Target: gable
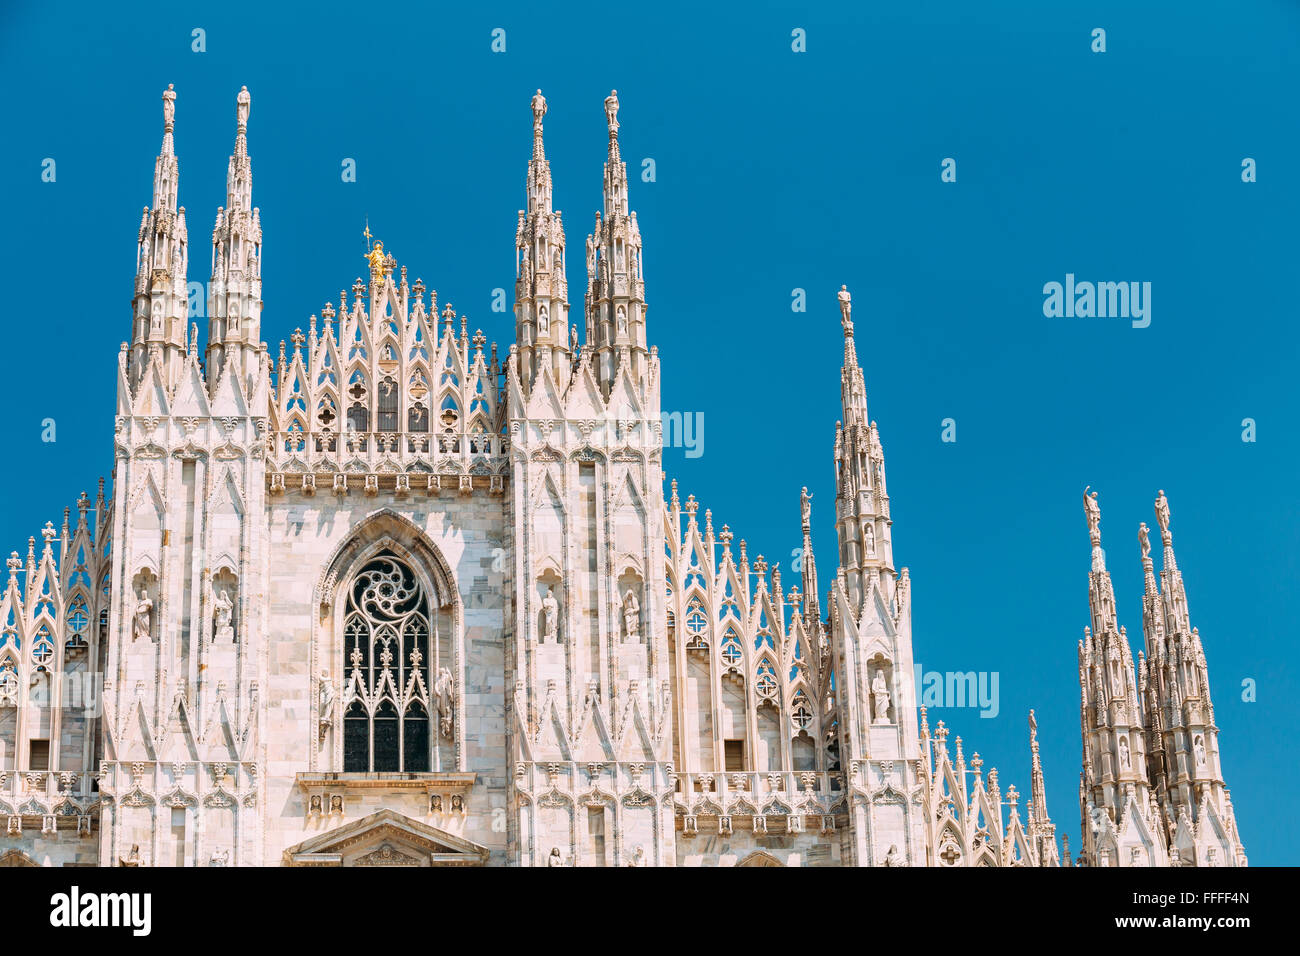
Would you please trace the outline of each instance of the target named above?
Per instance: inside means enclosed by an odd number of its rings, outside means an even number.
[[[484,846],[413,819],[390,809],[384,809],[305,841],[284,851],[283,860],[286,866],[481,866],[487,863],[488,851]]]

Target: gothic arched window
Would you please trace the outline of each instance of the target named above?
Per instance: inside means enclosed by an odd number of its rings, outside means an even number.
[[[430,663],[430,599],[412,569],[390,551],[383,551],[364,565],[348,587],[344,624],[344,650],[347,672],[343,725],[344,770],[348,772],[427,772],[430,767],[429,667]]]
[[[380,382],[378,388],[378,415],[377,430],[383,432],[398,431],[399,403],[399,395],[397,385],[393,378],[385,377]]]

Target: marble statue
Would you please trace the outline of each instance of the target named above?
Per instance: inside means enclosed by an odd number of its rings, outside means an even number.
[[[134,617],[134,639],[151,638],[152,632],[152,624],[151,620],[153,604],[146,589],[142,587],[136,605]]]
[[[234,633],[232,623],[232,615],[233,603],[227,591],[223,589],[218,591],[214,600],[214,641],[228,643],[234,641]]]
[[[631,641],[640,640],[640,604],[635,594],[630,589],[625,592],[622,611],[624,622],[626,640]]]
[[[619,126],[617,116],[619,109],[619,103],[616,90],[612,90],[610,95],[605,99],[604,104],[608,128],[611,136],[617,133]]]
[[[1170,521],[1170,511],[1167,499],[1163,490],[1159,490],[1155,505],[1155,509],[1158,525],[1160,529],[1163,541],[1167,544],[1170,537],[1169,533]]]
[[[1097,492],[1089,492],[1090,486],[1086,486],[1084,493],[1085,512],[1090,535],[1095,545],[1100,541],[1099,525],[1100,521],[1100,511],[1097,499]]]
[[[890,697],[883,669],[876,669],[871,686],[875,716],[873,724],[890,724],[888,711],[890,704]]]
[[[547,105],[546,100],[539,88],[531,100],[531,108],[534,119],[534,126],[535,134],[540,135],[542,128],[542,122],[547,110]]]
[[[542,602],[543,616],[543,626],[542,643],[555,643],[558,639],[558,602],[554,598],[553,589],[549,588]]]
[[[439,721],[439,732],[442,737],[451,739],[453,730],[454,696],[454,680],[451,672],[446,666],[442,666],[439,670],[435,688]]]
[[[318,716],[322,730],[331,725],[332,721],[334,693],[332,684],[327,671],[322,671],[318,681]]]

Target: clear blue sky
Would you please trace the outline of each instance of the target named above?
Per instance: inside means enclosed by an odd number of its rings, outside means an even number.
[[[399,259],[503,346],[514,334],[510,315],[490,312],[493,288],[512,289],[513,238],[530,144],[530,94],[545,90],[547,147],[571,245],[579,249],[600,202],[604,95],[619,89],[623,148],[633,174],[652,156],[658,181],[632,185],[644,238],[650,335],[662,354],[664,409],[705,413],[704,456],[666,455],[668,474],[787,574],[799,531],[798,488],[810,487],[823,586],[834,565],[832,448],[842,349],[835,290],[850,285],[869,400],[885,444],[897,563],[912,568],[916,659],[925,669],[999,671],[1002,713],[992,720],[965,709],[935,713],[1023,793],[1029,786],[1026,710],[1036,707],[1053,818],[1078,848],[1079,723],[1075,647],[1088,620],[1083,486],[1096,487],[1122,621],[1139,647],[1141,574],[1135,533],[1160,487],[1170,496],[1177,553],[1210,664],[1225,770],[1252,863],[1300,863],[1294,827],[1297,696],[1297,344],[1295,295],[1300,15],[1295,3],[953,3],[782,5],[526,4],[505,7],[320,4],[292,15],[271,4],[114,6],[7,2],[0,14],[0,72],[7,95],[0,248],[7,317],[0,366],[8,408],[0,552],[16,549],[111,467],[116,353],[128,331],[136,234],[161,136],[160,91],[178,89],[176,141],[192,245],[190,279],[207,280],[210,232],[234,135],[234,93],[246,83],[253,96],[249,143],[265,235],[263,332],[273,347],[362,272],[364,218]],[[1043,284],[1078,278],[1152,282],[1152,323],[1043,317]],[[808,290],[809,312],[791,313],[791,289]],[[943,158],[957,159],[958,182],[940,183]],[[1241,182],[1242,158],[1258,161],[1258,183]],[[357,160],[358,182],[341,182],[342,158]],[[940,442],[942,419],[956,419],[957,443]],[[1090,52],[1093,28],[1107,30],[1107,52]],[[807,53],[791,52],[792,29],[807,30]],[[45,417],[57,419],[57,442],[40,442]],[[43,158],[57,160],[57,182],[41,182]],[[206,53],[191,52],[193,27],[206,29]],[[1259,682],[1257,703],[1239,699],[1246,678]],[[506,29],[506,53],[490,52],[495,27]],[[1258,442],[1241,442],[1246,417],[1257,421]],[[583,278],[569,270],[577,313]]]

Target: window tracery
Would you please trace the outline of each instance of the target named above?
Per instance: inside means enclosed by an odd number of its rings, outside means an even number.
[[[347,663],[346,695],[344,702],[344,770],[350,772],[427,772],[430,768],[430,597],[410,566],[388,550],[369,560],[355,576],[347,592],[344,626],[344,651]]]

